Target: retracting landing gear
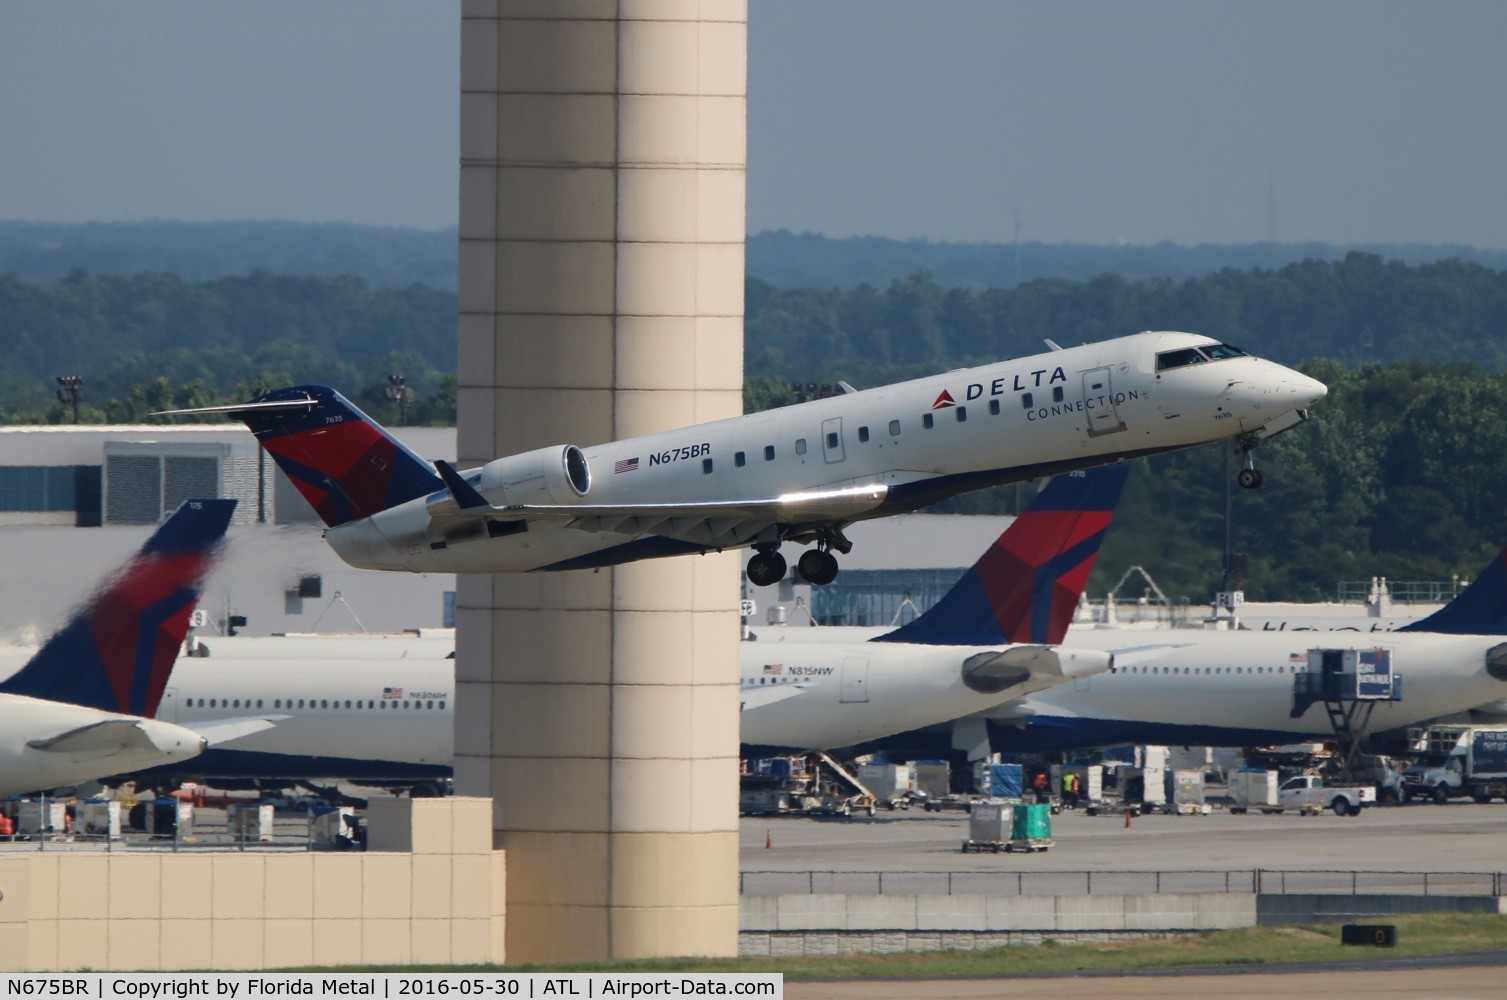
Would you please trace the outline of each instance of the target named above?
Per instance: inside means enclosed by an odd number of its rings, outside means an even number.
[[[1236,440],[1236,446],[1242,457],[1244,467],[1237,473],[1237,481],[1243,489],[1256,489],[1262,485],[1263,479],[1261,472],[1255,468],[1252,453],[1258,443],[1257,437],[1252,434],[1242,434]]]
[[[779,551],[779,541],[769,543],[761,543],[754,546],[756,553],[749,561],[747,568],[747,575],[750,582],[756,586],[767,586],[779,582],[787,574],[787,562]]]
[[[797,567],[802,577],[808,582],[814,585],[824,585],[833,581],[837,576],[839,567],[836,558],[829,552],[819,548],[806,550],[798,560]]]

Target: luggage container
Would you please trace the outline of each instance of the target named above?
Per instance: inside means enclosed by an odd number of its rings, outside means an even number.
[[[946,797],[951,792],[950,779],[950,765],[944,761],[916,761],[914,765],[914,788],[929,799],[934,800]]]
[[[1166,813],[1182,815],[1206,814],[1204,773],[1200,770],[1177,770],[1167,772],[1165,776]]]
[[[121,802],[112,800],[92,799],[79,803],[77,808],[76,832],[82,836],[104,837],[110,840],[117,840],[121,838]]]
[[[975,787],[980,794],[992,798],[1018,799],[1022,797],[1024,782],[1024,773],[1022,765],[1010,763],[995,764],[989,763],[980,763],[975,766]]]
[[[1012,838],[1016,805],[999,802],[978,802],[973,805],[969,820],[969,838],[964,841],[961,849],[962,853],[989,851],[995,853],[1009,849]]]
[[[264,843],[271,842],[273,838],[274,808],[271,804],[246,804],[227,806],[227,827],[231,835],[236,841],[244,843],[253,841]]]
[[[1271,814],[1281,811],[1278,796],[1279,772],[1265,769],[1245,768],[1230,773],[1228,777],[1228,793],[1231,803],[1230,812],[1243,815],[1254,808]]]
[[[1024,804],[1014,808],[1013,812],[1010,841],[1007,849],[1013,851],[1044,851],[1054,845],[1052,838],[1051,806],[1043,804]]]

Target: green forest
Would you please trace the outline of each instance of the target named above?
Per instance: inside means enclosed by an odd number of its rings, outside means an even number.
[[[948,284],[924,270],[885,283],[789,288],[750,275],[746,285],[745,401],[749,410],[787,404],[795,383],[847,381],[859,388],[1041,350],[1044,337],[1069,345],[1150,329],[1182,329],[1208,334],[1304,370],[1328,383],[1332,392],[1307,423],[1265,445],[1255,454],[1267,482],[1260,491],[1227,490],[1234,470],[1226,446],[1212,446],[1138,463],[1092,587],[1102,591],[1131,563],[1147,567],[1168,594],[1205,602],[1222,579],[1226,494],[1230,492],[1233,550],[1245,556],[1238,578],[1250,599],[1333,599],[1336,582],[1383,575],[1395,580],[1440,580],[1473,575],[1507,540],[1507,299],[1507,271],[1456,258],[1411,263],[1354,251],[1335,258],[1312,257],[1273,267],[1219,268],[1194,277],[1040,278],[1004,288]],[[74,268],[58,277],[0,274],[0,341],[8,349],[0,383],[0,422],[66,423],[74,414],[56,395],[58,375],[84,378],[78,418],[86,422],[138,422],[154,410],[248,397],[258,389],[310,381],[335,384],[381,421],[400,422],[386,391],[388,375],[402,374],[417,394],[405,413],[409,423],[447,424],[455,420],[455,292],[420,282],[386,284],[363,277],[294,276],[266,270],[196,279],[159,271],[96,273]],[[1010,512],[1022,491],[1008,487],[951,500],[942,511]]]

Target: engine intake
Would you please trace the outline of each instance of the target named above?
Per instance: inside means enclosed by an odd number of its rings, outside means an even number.
[[[591,484],[590,465],[581,449],[573,445],[556,445],[521,454],[494,460],[483,467],[479,487],[500,505],[519,504],[567,504],[588,494]]]

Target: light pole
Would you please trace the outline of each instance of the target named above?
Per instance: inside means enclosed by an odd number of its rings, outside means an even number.
[[[56,377],[56,381],[60,387],[56,393],[57,399],[66,406],[71,406],[73,418],[73,423],[78,424],[80,419],[79,410],[84,380],[82,376],[76,375],[65,375]]]
[[[396,402],[400,410],[399,425],[406,426],[406,407],[412,396],[412,390],[406,386],[406,376],[391,373],[388,377],[389,385],[385,391],[388,398]]]

